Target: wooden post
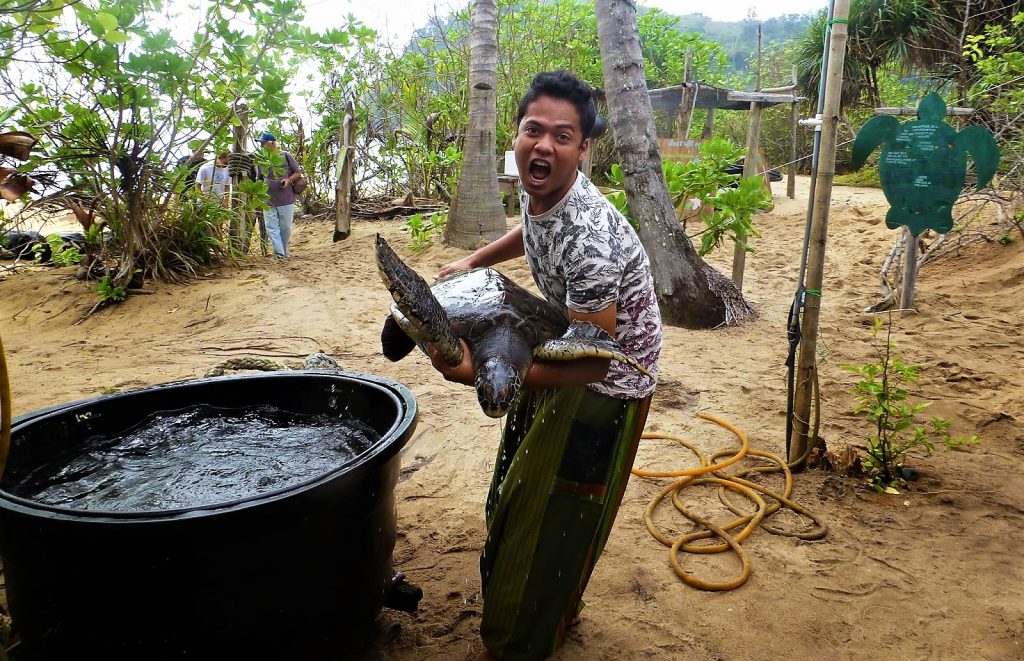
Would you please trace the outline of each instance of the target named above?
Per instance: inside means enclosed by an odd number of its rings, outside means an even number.
[[[702,132],[701,139],[704,140],[710,139],[713,135],[714,115],[714,108],[709,108],[706,115],[705,122]]]
[[[589,179],[592,173],[592,165],[594,149],[594,139],[591,137],[591,144],[586,156],[580,166],[580,171]],[[507,210],[507,215],[511,215]]]
[[[764,106],[758,102],[751,102],[747,141],[747,148],[742,177],[745,179],[757,175],[757,161],[759,146],[759,136],[762,110]],[[744,276],[746,250],[737,242],[734,251],[732,274],[732,279],[738,289],[742,292],[743,274]],[[761,88],[762,44],[762,34],[761,25],[758,25],[757,60],[755,88],[755,92],[760,92]],[[747,237],[738,237],[745,240]]]
[[[799,131],[799,104],[795,99],[791,105],[791,138],[789,162],[788,167],[787,190],[787,196],[791,199],[795,199],[795,178],[797,174],[797,142]],[[792,78],[795,91],[798,78],[798,73],[797,68],[795,65],[792,70]]]
[[[333,238],[334,242],[348,238],[351,228],[351,201],[354,187],[355,127],[354,105],[350,100],[346,108],[346,112],[341,129],[341,144],[338,157],[341,164],[335,189],[336,205],[335,203],[336,227]]]
[[[828,217],[834,174],[841,91],[848,30],[846,21],[849,15],[850,0],[834,0],[833,20],[831,27],[828,68],[824,79],[825,89],[820,138],[818,170],[812,204],[807,267],[804,286],[802,333],[798,356],[794,402],[793,436],[788,459],[791,463],[803,456],[815,440],[809,438],[811,402],[816,374],[816,345],[819,323]]]
[[[757,34],[757,57],[756,78],[755,85],[756,91],[761,91],[762,85],[762,25],[759,23]]]
[[[753,101],[750,105],[750,117],[747,140],[747,149],[742,177],[747,178],[757,175],[757,162],[759,146],[759,134],[763,104]],[[742,291],[743,276],[745,265],[746,250],[737,242],[734,251],[732,274],[732,279],[738,289]]]
[[[901,317],[906,315],[912,309],[915,293],[918,256],[918,240],[911,232],[909,228],[904,227],[905,237],[905,244],[900,305]]]
[[[696,91],[684,84],[681,96],[680,105],[678,109],[678,118],[675,136],[684,139],[688,137],[692,119],[693,106],[696,95]],[[692,65],[692,57],[693,51],[692,47],[688,47],[685,55],[684,83],[691,83],[693,78]]]
[[[236,172],[231,178],[231,194],[229,206],[238,210],[232,217],[229,229],[229,244],[232,250],[241,253],[247,253],[251,235],[250,230],[251,226],[250,222],[252,214],[245,211],[245,194],[241,192],[240,184],[247,176]],[[244,105],[239,105],[233,110],[238,122],[233,128],[233,151],[238,154],[246,153],[246,144],[248,121],[248,108]]]

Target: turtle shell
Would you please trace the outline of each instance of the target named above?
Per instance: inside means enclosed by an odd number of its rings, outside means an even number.
[[[559,307],[525,289],[494,269],[484,268],[454,273],[431,285],[431,291],[449,316],[450,326],[457,336],[464,338],[471,345],[484,333],[497,326],[506,326],[523,337],[532,348],[550,339],[560,337],[569,325],[568,317]]]

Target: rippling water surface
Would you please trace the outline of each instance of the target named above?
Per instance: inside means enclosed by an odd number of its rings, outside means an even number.
[[[287,413],[270,406],[227,411],[202,405],[176,411],[156,413],[135,427],[117,436],[94,436],[77,448],[74,455],[56,457],[9,490],[17,495],[44,504],[93,511],[133,512],[177,509],[227,502],[297,484],[342,466],[378,442],[379,435],[359,421],[328,416]]]

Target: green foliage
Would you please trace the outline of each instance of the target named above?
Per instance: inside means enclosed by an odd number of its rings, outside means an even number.
[[[329,83],[315,106],[324,118],[324,134],[336,137],[348,97],[361,100],[356,110],[360,127],[368,127],[358,138],[359,161],[383,193],[393,196],[411,192],[416,196],[451,199],[458,179],[468,118],[467,77],[469,61],[468,37],[470,20],[468,8],[441,18],[417,33],[404,52],[397,54],[376,44],[361,44],[357,55],[343,71],[320,69]],[[497,107],[496,144],[498,158],[512,147],[520,98],[535,73],[565,67],[596,87],[604,87],[593,4],[584,0],[498,0]],[[686,47],[693,46],[696,78],[712,82],[720,81],[727,60],[721,47],[680,28],[678,19],[656,10],[642,14],[637,21],[644,47],[646,76],[653,87],[677,84],[681,78]],[[598,140],[593,163],[594,172],[604,172],[612,162],[611,139]],[[332,144],[333,137],[313,138],[323,144]]]
[[[109,275],[104,275],[97,284],[96,291],[100,299],[101,303],[110,303],[119,302],[125,300],[127,293],[124,287],[113,284]]]
[[[844,174],[835,176],[834,183],[838,185],[856,186],[863,187],[880,187],[880,177],[877,162],[875,164],[865,165],[861,169]]]
[[[49,262],[56,265],[65,267],[75,265],[81,263],[82,257],[77,248],[70,246],[66,248],[63,247],[63,240],[59,234],[54,233],[49,235],[45,238],[46,246],[39,244],[34,245],[32,249],[35,254],[36,261],[42,262],[48,247],[50,253]]]
[[[443,236],[444,231],[447,220],[447,214],[442,212],[436,212],[425,218],[422,214],[415,214],[409,217],[401,226],[401,230],[410,233],[411,242],[408,247],[410,251],[420,252],[432,245],[435,239]]]
[[[873,430],[866,441],[867,469],[870,483],[878,491],[890,490],[902,482],[900,471],[907,453],[915,448],[922,448],[930,454],[934,449],[936,440],[949,449],[978,443],[981,439],[976,435],[954,438],[949,433],[950,421],[933,416],[926,426],[916,420],[916,415],[929,406],[931,402],[915,403],[908,401],[909,391],[906,386],[917,382],[920,367],[906,363],[895,351],[891,339],[892,321],[887,324],[880,318],[875,318],[871,336],[877,340],[879,332],[885,324],[886,335],[884,346],[879,348],[876,341],[879,361],[856,366],[843,365],[842,368],[860,375],[861,379],[853,389],[858,403],[853,412],[864,415],[866,425]]]
[[[174,219],[164,225],[159,246],[159,258],[164,268],[178,272],[194,274],[196,267],[212,265],[227,255],[227,242],[225,233],[235,216],[234,212],[223,207],[215,197],[201,195],[184,197],[177,206],[178,213]]]
[[[691,199],[697,199],[712,212],[699,214],[707,227],[699,234],[701,238],[700,256],[706,255],[728,238],[749,251],[754,251],[745,241],[748,236],[760,236],[752,223],[753,216],[758,210],[770,208],[772,198],[763,190],[763,179],[759,176],[743,179],[738,175],[727,174],[725,167],[736,163],[743,155],[743,151],[727,139],[713,138],[701,144],[699,158],[686,163],[675,163],[663,169],[668,187],[676,208]]]
[[[990,125],[999,134],[1003,168],[1018,188],[1022,182],[1020,163],[1024,162],[1024,124],[1021,120],[1020,110],[1024,105],[1024,86],[1020,82],[1024,75],[1024,50],[1021,46],[1021,40],[1024,33],[1024,12],[1015,15],[1008,24],[991,24],[985,26],[983,34],[968,36],[964,55],[977,69],[979,76],[970,94],[977,99],[973,105],[985,108],[991,115]]]
[[[694,200],[699,200],[702,209],[706,205],[710,212],[699,214],[707,226],[699,234],[701,238],[700,256],[708,254],[726,238],[734,241],[748,251],[755,252],[745,241],[748,236],[760,236],[752,222],[753,216],[758,210],[770,208],[772,200],[763,187],[763,178],[759,176],[743,179],[739,176],[725,172],[725,167],[734,163],[743,156],[743,151],[726,139],[714,138],[701,143],[700,157],[688,162],[662,161],[663,174],[672,204],[678,211]],[[627,213],[628,206],[624,190],[613,189],[605,195],[636,229],[637,224]],[[607,178],[613,187],[622,187],[623,173],[619,164],[612,164]]]
[[[747,252],[757,252],[744,240],[749,236],[761,236],[752,223],[753,215],[759,210],[771,208],[771,198],[764,190],[762,176],[755,176],[739,180],[737,187],[719,189],[718,193],[704,201],[715,206],[710,217],[702,215],[708,228],[701,234],[701,246],[697,252],[703,256],[720,246],[723,239],[730,238]]]
[[[181,8],[147,0],[82,0],[78,2],[30,2],[25,7],[44,10],[27,23],[41,74],[2,96],[17,105],[14,124],[42,138],[26,168],[59,170],[78,197],[96,201],[97,216],[111,229],[106,258],[113,261],[112,281],[123,285],[141,267],[144,277],[174,277],[179,267],[189,271],[195,246],[169,246],[161,242],[195,235],[195,227],[181,231],[177,199],[187,169],[172,166],[186,150],[206,145],[207,153],[228,147],[237,106],[245,105],[249,122],[259,125],[290,110],[287,83],[300,59],[316,52],[337,62],[347,54],[342,47],[356,27],[317,34],[302,26],[301,4],[263,0],[214,0],[204,5],[204,14],[194,35],[177,37],[165,26]],[[0,70],[4,49],[12,46],[0,20]],[[187,259],[165,259],[168,252],[178,253]]]

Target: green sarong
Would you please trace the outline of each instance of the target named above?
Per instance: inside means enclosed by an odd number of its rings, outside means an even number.
[[[489,653],[503,660],[544,659],[560,646],[567,626],[573,621],[581,607],[582,594],[606,542],[627,482],[651,399],[625,400],[604,396],[582,386],[554,390],[521,392],[506,419],[486,506],[487,537],[480,563],[484,601],[480,635]]]

